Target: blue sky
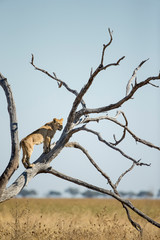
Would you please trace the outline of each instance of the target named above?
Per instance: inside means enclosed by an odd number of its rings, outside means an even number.
[[[113,44],[106,50],[105,63],[115,62],[122,56],[127,56],[119,66],[111,68],[99,75],[85,97],[86,102],[88,107],[95,107],[107,105],[115,102],[124,96],[126,85],[134,70],[142,60],[149,58],[149,60],[138,73],[138,82],[150,76],[158,75],[160,68],[160,15],[160,0],[123,0],[119,1],[97,0],[59,0],[27,0],[0,0],[0,27],[1,31],[0,48],[0,72],[6,77],[11,85],[17,108],[17,114],[19,125],[19,138],[22,138],[45,123],[51,121],[53,117],[62,118],[66,121],[74,96],[63,88],[58,89],[56,82],[39,72],[34,70],[30,63],[32,52],[35,57],[35,64],[51,73],[56,72],[57,76],[67,83],[71,87],[79,91],[88,79],[91,67],[95,68],[99,65],[102,47],[109,40],[108,27],[113,31]],[[157,145],[160,145],[159,133],[160,129],[160,113],[159,104],[160,98],[159,89],[148,86],[136,93],[134,99],[125,104],[122,108],[128,118],[130,128],[140,137],[150,141]],[[152,162],[152,166],[136,168],[124,178],[119,186],[119,190],[131,190],[137,192],[141,190],[150,190],[156,193],[160,186],[160,176],[159,171],[160,167],[159,154],[157,150],[147,148],[141,144],[137,144],[128,136],[125,142],[121,146],[124,151],[136,158],[148,162]],[[85,133],[76,134],[73,140],[80,142],[100,166],[114,181],[131,163],[118,154],[98,143],[96,138]],[[106,182],[94,169],[80,152],[66,148],[52,163],[56,170],[106,188]],[[1,88],[0,93],[0,123],[1,139],[0,164],[2,172],[9,160],[10,154],[10,146],[9,121],[5,96]],[[28,184],[29,189],[35,188],[42,196],[50,190],[57,190],[62,191],[72,184],[48,175],[39,175]],[[107,122],[90,125],[109,141],[113,141],[113,133],[120,137],[122,130]],[[36,146],[31,161],[35,160],[42,152],[42,146]],[[12,181],[22,172],[23,167],[21,163],[19,168]],[[55,134],[55,141],[59,137],[60,133]],[[113,116],[116,112],[110,112],[109,116]]]

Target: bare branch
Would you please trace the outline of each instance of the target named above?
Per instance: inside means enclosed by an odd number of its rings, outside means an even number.
[[[115,123],[124,128],[124,130],[125,130],[137,141],[135,142],[139,142],[149,147],[154,148],[158,150],[160,150],[160,147],[157,146],[147,141],[136,136],[128,127],[128,122],[126,117],[124,113],[125,112],[119,111],[119,114],[120,112],[123,116],[125,120],[126,124],[124,125],[119,122],[113,118],[109,118],[108,116],[108,120],[109,120]]]
[[[133,165],[123,173],[122,173],[118,179],[115,184],[113,184],[109,176],[105,173],[100,168],[95,162],[91,156],[89,155],[87,150],[78,143],[76,142],[68,142],[65,146],[65,147],[76,148],[80,150],[84,153],[91,163],[101,174],[104,178],[108,180],[108,182],[112,188],[116,193],[117,194],[119,193],[116,190],[117,187],[122,178],[130,171],[132,170],[135,165],[135,163],[131,164]]]
[[[109,147],[119,152],[121,155],[135,163],[138,166],[142,166],[142,165],[146,166],[150,166],[150,164],[140,162],[140,160],[136,160],[126,154],[120,149],[111,144],[101,137],[100,133],[97,132],[91,129],[89,129],[85,127],[81,128],[83,127],[79,128],[77,128],[70,131],[70,135],[71,133],[72,135],[77,132],[81,131],[81,130],[89,132],[97,136],[99,140],[100,141],[102,142]]]
[[[150,142],[140,138],[135,135],[131,130],[126,127],[126,129],[135,140],[137,142],[139,142],[149,147],[154,148],[160,151],[160,147],[155,145]]]
[[[124,175],[128,173],[127,172],[131,171],[135,165],[135,163],[134,162],[131,168],[127,170],[122,174],[121,175],[117,181],[116,184],[113,184],[109,176],[100,169],[100,168],[91,157],[88,153],[86,149],[82,147],[79,143],[75,142],[70,142],[66,144],[65,147],[71,147],[79,149],[84,153],[91,163],[101,174],[105,179],[107,179],[108,182],[111,187],[116,195],[120,196],[117,190],[116,189],[119,183]],[[126,211],[127,215],[128,218],[130,222],[137,230],[141,232],[142,230],[140,225],[134,221],[132,219],[130,215],[129,211],[127,207],[123,202],[122,204]]]
[[[80,92],[76,98],[73,104],[73,106],[71,110],[68,118],[67,130],[68,132],[71,125],[71,122],[75,121],[76,123],[79,120],[80,116],[85,115],[86,115],[88,114],[83,114],[83,113],[80,115],[79,112],[75,114],[76,111],[79,104],[81,100],[88,90],[92,84],[94,79],[98,74],[100,71],[104,70],[109,67],[111,66],[115,66],[118,65],[121,60],[125,58],[124,57],[120,58],[117,62],[118,63],[113,63],[108,65],[103,68],[104,67],[100,66],[93,72],[88,81],[86,85],[82,88]],[[85,108],[84,111],[86,110]]]
[[[102,56],[101,57],[101,62],[100,66],[103,67],[104,56],[106,48],[111,44],[113,39],[112,35],[113,31],[112,33],[109,27],[108,30],[110,37],[110,42],[109,40],[108,44],[104,45],[106,44],[103,44]]]
[[[3,202],[12,198],[18,194],[25,186],[27,186],[30,181],[38,174],[44,171],[45,171],[45,169],[49,167],[49,164],[38,162],[40,163],[35,164],[35,166],[24,171],[10,186],[5,189],[0,197],[0,202]]]
[[[137,73],[140,68],[145,62],[149,60],[150,59],[145,59],[147,60],[142,61],[139,65],[133,72],[132,76],[128,82],[127,86],[126,87],[126,97],[128,95],[130,88],[131,84],[133,80],[136,76]],[[136,85],[136,82],[135,83]]]
[[[104,54],[106,47],[110,45],[112,41],[112,35],[110,30],[109,28],[109,33],[111,38],[110,42],[106,45],[103,45],[103,49],[102,54],[101,63],[92,74],[92,70],[91,69],[90,76],[90,77],[88,81],[84,87],[81,90],[77,96],[73,104],[72,108],[68,117],[66,128],[66,131],[69,131],[71,127],[72,123],[73,122],[77,122],[79,119],[79,117],[75,116],[75,113],[79,104],[81,101],[81,100],[88,90],[92,84],[95,78],[99,73],[100,72],[111,66],[115,66],[119,65],[120,61],[124,59],[124,56],[119,59],[116,63],[109,64],[104,67],[103,66],[103,62]],[[85,114],[83,115],[88,115],[86,114]]]
[[[160,87],[152,83],[149,83],[150,85],[154,87],[158,88]]]
[[[100,133],[97,132],[93,130],[86,128],[82,129],[88,132],[90,132],[97,136],[99,140],[100,141],[102,142],[111,148],[121,153],[121,155],[122,155],[126,158],[130,160],[136,164],[138,166],[143,166],[141,165],[150,166],[150,164],[144,163],[140,163],[140,160],[138,160],[138,161],[134,159],[126,154],[120,149],[114,146],[101,137]]]
[[[108,64],[100,69],[105,70],[108,68],[112,66],[116,66],[120,64],[120,62],[126,57],[124,56],[120,58],[116,63],[112,63]]]
[[[126,129],[124,128],[122,137],[118,140],[117,141],[116,137],[114,133],[113,137],[115,141],[115,143],[111,143],[110,141],[110,143],[115,146],[117,145],[125,139],[126,133]]]
[[[90,122],[95,122],[99,123],[99,121],[104,120],[108,120],[113,121],[113,122],[118,124],[117,120],[116,120],[121,113],[122,115],[122,112],[121,111],[117,111],[116,115],[113,117],[109,117],[108,114],[104,116],[94,117],[95,118],[89,117],[89,115],[85,118],[80,121],[79,123],[82,124],[86,124]],[[124,125],[120,123],[120,126],[123,127],[124,127]],[[128,125],[128,121],[126,124]],[[127,121],[127,120],[125,117],[126,121]],[[114,145],[113,143],[112,145]]]
[[[124,128],[122,138],[121,136],[120,140],[117,141],[115,135],[113,136],[115,141],[115,143],[111,143],[111,144],[116,146],[117,145],[124,140],[124,139],[126,135],[126,127],[128,126],[128,122],[126,117],[124,113],[122,111],[118,111],[117,116],[118,118],[118,114],[122,114],[125,120],[125,127]]]
[[[42,72],[47,75],[54,80],[56,80],[58,84],[59,89],[61,86],[64,86],[68,91],[72,93],[76,96],[78,96],[78,92],[77,91],[72,89],[63,81],[58,78],[57,77],[55,73],[53,71],[53,75],[52,75],[45,70],[37,67],[36,65],[35,67],[34,60],[34,56],[32,53],[31,65],[37,70]],[[83,108],[86,108],[86,105],[83,99],[81,99],[81,103]]]
[[[132,165],[132,166],[123,173],[122,173],[118,179],[115,184],[115,188],[117,188],[118,185],[124,176],[134,168],[135,164],[134,162]]]
[[[133,220],[130,215],[129,211],[126,205],[124,204],[122,204],[126,211],[127,215],[128,218],[133,227],[135,227],[140,233],[142,237],[142,231],[143,231],[140,225],[134,221]]]
[[[8,83],[6,78],[0,73],[0,84],[4,91],[7,99],[8,107],[8,111],[10,119],[10,123],[11,141],[12,147],[11,152],[11,156],[8,165],[3,173],[0,178],[0,195],[2,194],[10,178],[18,167],[19,165],[19,149],[18,130],[18,124],[16,114],[16,108],[12,93],[10,86]]]
[[[123,128],[134,138],[136,142],[139,142],[149,147],[154,148],[158,150],[160,150],[160,147],[155,145],[152,143],[150,143],[150,142],[140,138],[135,135],[128,127],[128,123],[127,119],[125,115],[122,111],[118,111],[117,113],[119,113],[114,117],[109,117],[108,115],[106,116],[102,116],[93,118],[89,117],[85,118],[81,123],[84,123],[95,122],[93,121],[98,122],[102,120],[108,120],[113,122]],[[123,124],[118,121],[117,121],[116,117],[117,118],[119,114],[122,114],[126,122],[126,124]],[[115,144],[110,143],[113,145]]]
[[[83,115],[91,114],[96,113],[100,113],[110,111],[116,109],[118,109],[120,107],[126,102],[131,99],[135,92],[142,87],[150,83],[150,81],[152,81],[159,80],[160,78],[160,74],[157,76],[150,77],[143,81],[135,85],[128,95],[123,98],[117,102],[104,107],[96,108],[89,109],[89,108],[79,110],[76,114],[76,118],[78,118],[78,119]]]
[[[90,75],[90,77],[93,73],[93,68],[91,68]]]
[[[135,207],[133,206],[131,202],[122,198],[116,194],[111,191],[98,187],[83,181],[66,175],[59,172],[50,167],[43,172],[45,173],[49,173],[54,175],[62,179],[64,179],[70,182],[74,183],[78,185],[83,186],[90,189],[106,194],[116,199],[120,202],[128,207],[140,216],[145,219],[152,224],[159,228],[160,228],[160,223],[159,223],[155,221]]]
[[[80,150],[84,153],[91,163],[97,170],[97,171],[101,173],[102,176],[106,179],[107,179],[108,182],[113,189],[114,187],[114,185],[108,175],[102,171],[102,169],[97,165],[93,159],[88,153],[86,149],[82,147],[79,143],[75,142],[70,142],[66,144],[65,147],[71,147],[76,148]]]

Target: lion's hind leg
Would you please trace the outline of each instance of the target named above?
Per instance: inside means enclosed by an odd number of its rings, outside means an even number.
[[[23,153],[22,162],[25,168],[29,167],[28,166],[26,162],[26,150],[25,145],[23,141],[21,141],[20,146],[22,147]]]
[[[23,151],[23,153],[22,162],[25,168],[31,168],[35,165],[34,164],[30,164],[30,161],[29,161],[33,151],[33,146],[32,146],[26,142],[24,141],[22,141],[21,144]]]
[[[30,160],[33,150],[33,146],[28,147],[29,146],[25,146],[27,147],[26,157],[27,168],[31,168],[35,165],[33,164],[31,164],[29,160]]]

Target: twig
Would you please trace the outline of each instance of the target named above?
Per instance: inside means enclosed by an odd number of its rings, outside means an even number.
[[[122,111],[118,111],[117,118],[118,116],[118,114],[122,114],[123,118],[124,116],[125,122],[125,127],[124,128],[122,137],[117,141],[115,135],[113,135],[115,142],[116,143],[110,143],[115,146],[119,144],[119,143],[123,141],[126,135],[126,127],[128,126],[128,122],[126,117],[124,113]]]
[[[124,56],[120,58],[116,63],[112,63],[108,64],[100,69],[105,70],[108,68],[112,66],[116,66],[120,64],[120,62],[126,57]]]
[[[115,184],[115,188],[117,188],[118,185],[124,176],[134,168],[135,164],[134,161],[132,165],[132,166],[124,172],[122,173],[118,179]]]
[[[142,234],[143,230],[139,224],[134,221],[133,220],[130,215],[129,211],[126,205],[124,204],[122,204],[125,210],[126,210],[127,216],[129,220],[133,227],[135,227],[140,233],[142,238]]]
[[[128,83],[126,87],[126,97],[128,95],[130,88],[131,84],[133,80],[136,76],[137,73],[140,68],[145,62],[149,60],[150,59],[145,59],[147,60],[142,61],[139,65],[133,72],[132,76],[128,82]],[[135,80],[135,84],[138,84],[136,82]]]
[[[113,39],[112,35],[113,31],[112,33],[109,27],[108,30],[110,37],[110,42],[109,40],[108,44],[104,45],[106,44],[103,44],[103,48],[102,53],[100,66],[103,67],[104,56],[106,48],[111,44]]]
[[[149,83],[150,85],[154,87],[159,88],[159,86],[152,83]]]

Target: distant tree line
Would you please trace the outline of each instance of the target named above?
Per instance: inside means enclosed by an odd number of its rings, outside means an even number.
[[[69,187],[62,193],[59,191],[51,190],[44,196],[48,198],[61,197],[66,193],[70,195],[70,197],[74,198],[78,196],[80,197],[87,198],[106,198],[106,195],[99,192],[94,191],[90,190],[86,190],[83,192],[79,192],[81,191],[77,188]],[[124,198],[153,198],[154,196],[153,192],[151,191],[143,191],[143,190],[136,193],[132,191],[120,191],[120,196]],[[38,196],[38,192],[35,190],[31,190],[23,189],[19,194],[19,196],[24,197],[36,197]],[[155,196],[155,197],[160,198],[160,188]]]

